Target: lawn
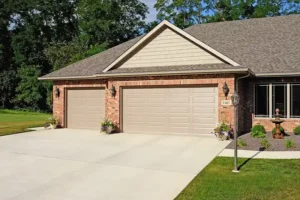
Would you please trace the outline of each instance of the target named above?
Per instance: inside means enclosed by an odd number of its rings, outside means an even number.
[[[216,200],[237,200],[260,200],[264,199],[277,200],[300,200],[300,159],[288,160],[253,159],[247,161],[246,159],[239,159],[239,164],[246,162],[241,168],[240,173],[232,173],[233,165],[233,158],[217,157],[201,172],[194,179],[178,196],[175,200],[207,200],[211,199]]]
[[[10,110],[0,109],[0,136],[18,133],[23,132],[25,132],[27,128],[34,127],[43,126],[47,118],[48,118],[52,115],[49,114],[33,112],[17,111]]]

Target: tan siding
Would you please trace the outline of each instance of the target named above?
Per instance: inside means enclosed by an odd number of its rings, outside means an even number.
[[[150,67],[160,66],[183,65],[205,64],[224,63],[214,56],[205,51],[193,43],[169,29],[166,29],[147,44],[139,51],[127,60],[120,68]]]
[[[124,89],[123,94],[123,112],[124,132],[131,132],[176,133],[208,134],[210,133],[216,125],[217,119],[217,87],[192,87],[188,88],[184,87],[179,87],[177,88],[142,88]]]

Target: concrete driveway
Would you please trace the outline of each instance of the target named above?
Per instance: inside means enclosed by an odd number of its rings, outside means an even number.
[[[98,131],[61,129],[59,130],[46,130],[0,137],[0,199],[29,200],[37,199],[42,200],[97,200],[101,199],[108,200],[114,199],[131,200],[137,199],[166,200],[175,198],[185,187],[229,142],[219,142],[214,136],[183,136],[136,134],[122,134],[106,135],[98,133]]]

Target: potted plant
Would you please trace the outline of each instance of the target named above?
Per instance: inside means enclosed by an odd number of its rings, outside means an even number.
[[[106,119],[101,123],[101,132],[106,132],[104,133],[109,134],[115,130],[116,126],[112,120]]]
[[[56,129],[58,124],[58,119],[54,117],[50,117],[50,119],[49,117],[46,123],[47,124],[49,124],[50,129]]]
[[[222,122],[219,126],[214,129],[214,133],[216,137],[217,137],[221,140],[228,140],[232,138],[233,138],[233,132],[234,132],[232,127],[224,122]]]

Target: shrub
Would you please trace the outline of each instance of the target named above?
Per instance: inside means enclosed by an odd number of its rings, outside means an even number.
[[[267,139],[262,139],[260,142],[261,146],[266,149],[270,147],[271,147],[271,145]]]
[[[260,125],[256,125],[252,127],[251,132],[251,136],[255,138],[264,138],[265,136],[266,131],[265,130],[264,126]]]
[[[237,146],[239,147],[243,147],[247,146],[247,142],[244,140],[240,138],[237,140]]]
[[[300,126],[296,126],[298,127],[295,127],[294,132],[295,135],[300,135]]]
[[[285,130],[281,125],[280,128],[281,133],[284,133],[285,131]],[[275,126],[272,130],[272,134],[276,134],[276,129]]]
[[[289,139],[288,138],[285,142],[286,149],[287,148],[295,148],[296,146],[294,141]]]

